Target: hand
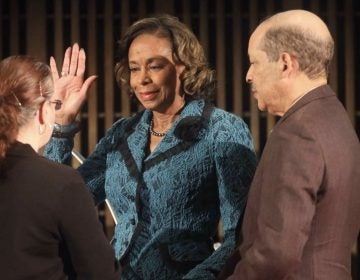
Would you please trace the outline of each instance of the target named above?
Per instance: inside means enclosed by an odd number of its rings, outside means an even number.
[[[84,49],[79,49],[79,46],[76,42],[72,47],[68,47],[65,52],[61,73],[61,75],[59,75],[54,57],[50,57],[50,65],[54,82],[54,94],[53,98],[60,100],[63,102],[61,109],[56,112],[56,122],[62,125],[68,124],[74,121],[87,97],[88,90],[95,80],[96,80],[97,76],[91,76],[84,81],[85,66],[86,60],[86,55]]]

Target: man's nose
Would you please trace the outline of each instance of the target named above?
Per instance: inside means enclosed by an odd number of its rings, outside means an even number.
[[[249,83],[253,82],[252,81],[252,79],[250,75],[249,76],[249,72],[247,72],[246,78],[246,82]]]

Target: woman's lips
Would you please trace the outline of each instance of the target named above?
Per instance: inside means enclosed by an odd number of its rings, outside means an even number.
[[[146,101],[148,101],[154,99],[156,95],[157,91],[150,91],[146,92],[139,92],[138,95],[139,96],[141,100]]]

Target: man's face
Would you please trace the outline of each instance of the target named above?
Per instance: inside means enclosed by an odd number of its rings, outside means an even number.
[[[250,84],[252,94],[257,101],[259,110],[264,111],[268,111],[269,113],[274,115],[279,114],[281,108],[282,98],[282,94],[280,90],[279,83],[281,76],[281,64],[278,62],[270,62],[266,53],[259,48],[259,43],[263,32],[256,30],[251,37],[249,43],[248,52],[250,64],[246,77],[246,81]]]

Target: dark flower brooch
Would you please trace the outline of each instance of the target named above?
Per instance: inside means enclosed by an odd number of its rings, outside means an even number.
[[[203,117],[199,116],[190,116],[183,118],[178,124],[174,132],[174,135],[178,138],[184,141],[188,141],[189,142],[198,140],[202,138],[205,133],[206,127],[207,127],[207,123]]]

